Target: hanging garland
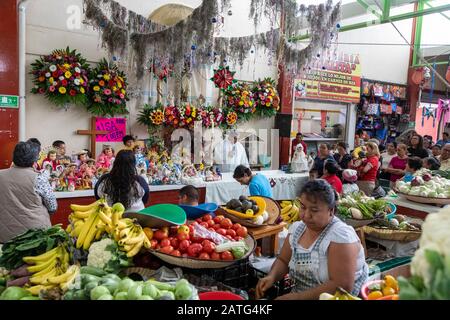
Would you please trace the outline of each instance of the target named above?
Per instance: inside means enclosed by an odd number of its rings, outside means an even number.
[[[86,62],[86,59],[74,50],[72,52],[68,47],[64,50],[55,50],[50,55],[42,56],[31,65],[34,87],[30,91],[35,94],[42,94],[46,96],[48,100],[57,106],[66,108],[68,104],[83,105],[87,105],[88,80],[89,66]]]
[[[124,73],[118,69],[117,65],[108,63],[106,59],[102,59],[99,63],[96,68],[92,70],[90,78],[90,89],[89,93],[90,103],[87,108],[88,111],[93,114],[99,116],[112,116],[128,114],[126,103],[129,99],[127,92],[127,88],[128,84]]]

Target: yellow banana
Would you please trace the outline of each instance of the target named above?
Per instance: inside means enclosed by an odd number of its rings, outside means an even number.
[[[91,227],[94,223],[98,216],[97,214],[92,214],[88,219],[88,221],[84,224],[80,234],[77,240],[76,245],[76,246],[78,249],[82,247],[88,234]]]
[[[54,261],[48,266],[44,269],[33,274],[34,277],[39,277],[47,274],[54,269],[55,269],[59,262],[59,258]]]
[[[121,212],[113,211],[111,216],[111,220],[112,226],[113,227],[115,228],[117,225],[120,219],[120,213]]]
[[[132,250],[133,249],[135,245],[125,245],[127,244],[123,245],[123,247],[124,251],[128,252]]]
[[[44,270],[53,264],[53,265],[56,264],[57,257],[56,255],[51,258],[45,261],[46,262],[41,262],[35,265],[31,266],[30,266],[27,268],[28,272],[32,273],[36,273],[40,271]]]
[[[92,209],[88,211],[84,212],[77,211],[72,213],[72,216],[76,219],[81,220],[79,219],[84,219],[89,218],[90,215],[95,213],[98,210],[95,208]]]
[[[105,227],[101,227],[103,228],[97,228],[96,234],[95,235],[95,239],[96,241],[100,240],[103,235],[105,231]]]
[[[82,224],[77,226],[76,226],[73,231],[72,230],[71,236],[77,238],[79,237],[83,228],[84,224]]]
[[[77,265],[75,265],[75,270],[73,271],[71,276],[69,276],[65,282],[60,283],[60,287],[62,290],[66,290],[69,289],[70,285],[74,282],[77,276],[79,275],[80,271],[80,267]]]
[[[83,248],[84,250],[88,250],[96,234],[97,229],[96,226],[100,220],[100,218],[97,214],[96,217],[94,221],[94,223],[92,223],[91,227],[86,236],[83,243]]]
[[[150,249],[151,248],[151,244],[147,237],[145,235],[144,239],[143,244],[146,249]]]
[[[29,292],[34,296],[39,296],[40,292],[54,287],[53,285],[36,285],[25,289]]]
[[[98,214],[102,222],[106,225],[112,226],[112,222],[111,220],[105,213],[101,208],[99,211],[98,209]]]
[[[129,234],[131,230],[131,227],[123,229],[122,229],[119,234],[120,236],[120,238],[126,238]]]
[[[38,276],[34,276],[30,278],[30,283],[35,284],[46,284],[48,279],[53,276],[57,275],[57,269],[55,268],[54,267],[51,271],[46,274]]]
[[[120,219],[116,225],[114,226],[121,230],[132,226],[134,225],[134,220],[129,218],[124,218],[126,219]]]
[[[281,210],[281,215],[283,215],[289,212],[292,208],[292,203],[289,205],[288,205]]]
[[[71,278],[79,269],[77,265],[71,265],[67,270],[66,272],[61,274],[57,276],[50,277],[48,280],[49,283],[58,285],[62,283],[67,282],[69,278]]]
[[[41,263],[47,260],[47,259],[51,259],[52,257],[57,255],[59,250],[59,247],[56,247],[51,250],[45,253],[38,256],[34,256],[24,257],[23,260],[25,263],[30,264],[37,264],[41,262]]]
[[[101,199],[89,205],[81,205],[71,204],[70,207],[73,212],[86,212],[96,208],[101,204],[105,203],[104,199]]]
[[[130,257],[134,257],[137,253],[138,254],[143,245],[143,240],[142,242],[135,244],[133,248],[129,251],[127,253],[127,257],[132,258]]]
[[[143,232],[139,234],[139,235],[132,238],[125,238],[124,240],[120,240],[119,243],[119,245],[125,245],[125,244],[129,245],[133,245],[138,243],[144,241],[145,235]]]
[[[68,233],[71,233],[73,231],[73,227],[72,224],[69,224],[66,229],[67,234]]]

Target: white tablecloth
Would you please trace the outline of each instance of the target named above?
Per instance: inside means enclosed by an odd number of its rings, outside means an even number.
[[[266,176],[273,187],[272,188],[273,196],[275,200],[287,200],[294,199],[298,194],[302,186],[309,180],[309,173],[291,174],[287,174],[282,171],[275,170],[277,171],[261,171],[257,174],[262,174]],[[242,186],[232,178],[232,173],[224,173],[222,181],[219,181],[206,184],[206,202],[210,202],[220,204],[226,204],[229,200],[238,198],[242,195],[249,195],[248,190],[248,186]]]

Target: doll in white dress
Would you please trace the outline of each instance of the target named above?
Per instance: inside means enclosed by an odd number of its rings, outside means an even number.
[[[291,171],[294,172],[302,172],[307,171],[309,170],[308,159],[305,153],[301,144],[298,144],[296,147],[291,164]]]

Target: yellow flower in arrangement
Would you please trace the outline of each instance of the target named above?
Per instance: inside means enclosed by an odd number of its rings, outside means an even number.
[[[50,84],[53,84],[54,80],[53,76],[52,78],[51,76],[48,81],[49,81]]]
[[[104,80],[109,81],[110,79],[110,75],[108,74],[106,74],[103,76]]]
[[[115,85],[112,89],[114,92],[117,91],[117,87]]]
[[[239,103],[240,106],[243,106],[244,105],[244,101],[242,99]]]
[[[81,86],[80,91],[83,95],[85,93],[85,89],[82,87]]]
[[[79,80],[80,84],[84,84],[85,81],[81,78]]]
[[[63,65],[65,69],[69,69],[70,67],[70,65],[66,63]]]
[[[164,115],[162,111],[160,110],[156,110],[152,112],[150,116],[150,119],[154,125],[161,125],[163,123],[164,119]]]
[[[125,94],[127,92],[123,89],[121,90],[122,94]]]
[[[117,84],[117,85],[120,90],[123,86],[121,82],[119,81]]]
[[[60,86],[59,91],[61,94],[65,94],[67,91],[65,87],[61,87]]]
[[[100,91],[100,87],[99,86],[95,86],[94,85],[93,90],[97,92]]]
[[[68,80],[72,75],[72,73],[70,71],[66,71],[65,74],[65,76]]]
[[[124,77],[118,76],[118,78],[121,82],[125,82],[123,78]]]
[[[201,169],[199,170],[204,170],[204,165],[202,162],[199,167]]]
[[[237,121],[237,113],[235,112],[230,112],[227,116],[226,121],[229,126],[230,126],[234,125]]]

